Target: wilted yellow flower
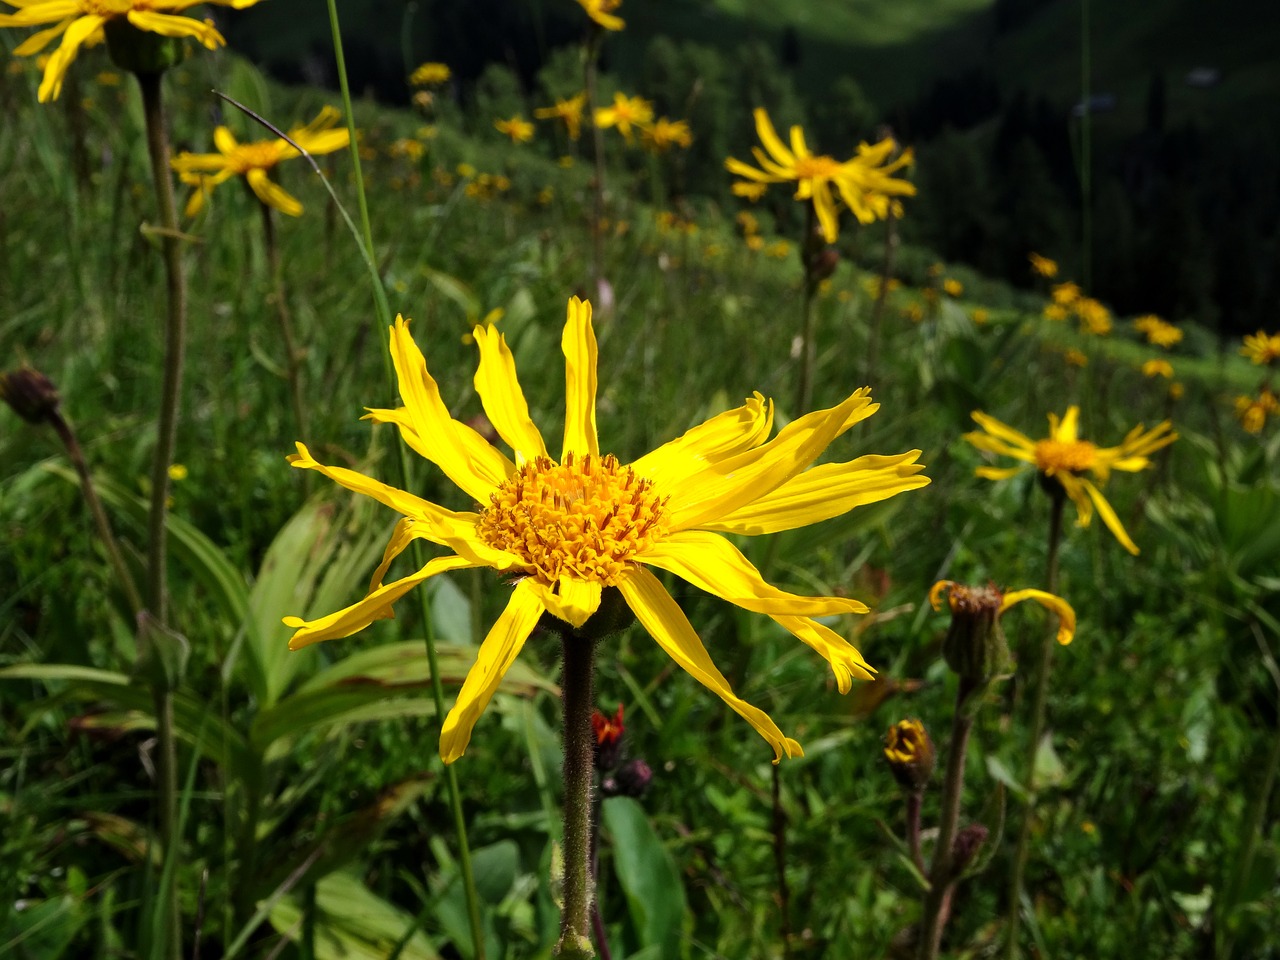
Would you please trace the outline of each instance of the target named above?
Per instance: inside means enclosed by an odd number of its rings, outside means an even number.
[[[1170,362],[1163,359],[1151,359],[1146,361],[1142,364],[1141,371],[1145,377],[1164,377],[1168,379],[1172,379],[1174,372]]]
[[[686,149],[692,145],[692,136],[686,120],[672,121],[666,118],[660,118],[652,124],[640,127],[641,142],[654,151],[660,153],[665,152],[674,145]]]
[[[570,139],[575,141],[579,139],[586,98],[585,91],[567,99],[557,99],[553,106],[544,108],[536,108],[533,115],[538,119],[559,119],[564,123]]]
[[[534,133],[534,125],[519,115],[506,119],[499,119],[495,121],[494,125],[497,130],[510,138],[513,143],[525,143],[533,139]]]
[[[1050,433],[1047,438],[1036,441],[978,410],[971,415],[983,430],[965,434],[963,438],[980,450],[1014,458],[1034,467],[1046,482],[1055,481],[1077,508],[1078,526],[1088,527],[1095,506],[1104,523],[1122,545],[1134,555],[1139,552],[1101,492],[1085,475],[1090,475],[1100,484],[1106,483],[1112,469],[1136,473],[1150,465],[1148,455],[1172,443],[1178,437],[1167,420],[1148,431],[1140,425],[1132,429],[1117,448],[1103,448],[1078,437],[1078,407],[1071,405],[1061,420],[1054,414],[1049,415]],[[1006,479],[1023,470],[1023,466],[1001,468],[984,466],[977,469],[977,475],[992,480]]]
[[[971,587],[948,580],[941,580],[932,585],[928,596],[934,611],[942,610],[942,593],[947,592],[947,601],[954,620],[968,620],[967,626],[993,627],[1006,611],[1017,604],[1031,599],[1058,616],[1059,624],[1056,639],[1062,646],[1071,643],[1076,630],[1076,616],[1073,608],[1062,597],[1037,589],[1026,589],[1005,593],[993,586]],[[965,673],[951,664],[958,672]]]
[[[1033,252],[1028,255],[1032,271],[1039,276],[1046,278],[1052,278],[1056,276],[1058,272],[1058,264],[1053,260]]]
[[[1077,349],[1072,348],[1064,351],[1063,358],[1067,365],[1079,368],[1083,368],[1087,366],[1088,362],[1088,358],[1084,353]]]
[[[141,31],[174,38],[192,37],[210,50],[225,44],[225,40],[209,20],[198,20],[178,14],[204,1],[243,10],[258,0],[3,0],[18,10],[12,14],[0,13],[0,27],[21,27],[55,24],[33,34],[15,48],[14,53],[20,57],[36,54],[43,50],[57,37],[62,37],[59,47],[47,60],[38,93],[39,103],[49,102],[59,96],[67,70],[81,47],[100,43],[105,39],[104,26],[109,22],[124,19]]]
[[[1051,295],[1054,303],[1063,306],[1070,306],[1080,299],[1082,294],[1078,285],[1072,281],[1054,285],[1051,289]]]
[[[1269,335],[1260,329],[1256,334],[1244,336],[1241,354],[1249,358],[1252,363],[1259,365],[1270,365],[1280,359],[1280,334],[1273,334]]]
[[[621,31],[625,26],[625,22],[620,18],[614,15],[613,11],[620,7],[622,0],[577,0],[591,20],[607,30],[614,31]]]
[[[952,297],[958,297],[962,295],[964,290],[963,284],[957,280],[952,278],[948,278],[943,281],[943,289],[945,293]]]
[[[923,724],[916,719],[904,719],[889,728],[885,738],[884,755],[895,778],[904,789],[914,792],[922,791],[932,775],[936,759],[935,748]]]
[[[218,126],[212,136],[219,153],[211,154],[181,153],[170,162],[183,182],[196,187],[186,206],[185,216],[193,216],[199,211],[212,188],[235,176],[243,176],[254,193],[261,202],[290,216],[299,216],[303,211],[302,204],[270,178],[269,174],[280,162],[300,155],[298,149],[282,138],[240,144],[226,126]],[[336,127],[341,115],[335,108],[325,106],[310,124],[293,128],[289,133],[290,139],[309,154],[326,154],[349,146],[349,136],[346,127]]]
[[[357,633],[376,620],[393,617],[393,603],[432,576],[449,570],[488,567],[514,582],[506,608],[477,651],[476,660],[443,724],[439,750],[447,763],[463,755],[478,719],[541,617],[548,613],[578,629],[600,608],[605,590],[615,588],[648,633],[681,666],[746,719],[774,748],[775,760],[803,752],[766,714],[735,696],[678,605],[649,568],[667,571],[744,609],[765,614],[829,661],[841,692],[872,673],[854,646],[815,618],[867,611],[856,599],[796,596],[769,585],[725,535],[764,535],[813,524],[928,483],[915,451],[810,467],[829,443],[878,409],[864,387],[837,406],[800,416],[770,440],[773,407],[760,393],[629,464],[601,451],[596,429],[597,349],[589,303],[570,299],[561,345],[566,359],[566,408],[563,444],[556,460],[531,419],[510,349],[496,329],[477,325],[473,333],[481,355],[474,383],[489,421],[513,453],[510,458],[449,412],[405,321],[398,317],[389,337],[403,408],[370,410],[373,422],[395,424],[409,447],[438,466],[476,507],[462,512],[450,510],[349,469],[320,463],[301,442],[290,461],[295,468],[313,470],[402,514],[364,599],[342,610],[310,621],[288,616],[292,649]],[[415,539],[425,539],[451,551],[401,579],[384,583],[392,562]]]
[[[628,97],[621,93],[614,93],[613,107],[597,108],[594,114],[594,124],[601,129],[615,128],[629,143],[632,138],[632,128],[649,124],[653,119],[653,108],[650,102],[640,97]]]
[[[1257,399],[1246,396],[1240,396],[1235,399],[1235,406],[1236,414],[1244,430],[1252,434],[1259,434],[1265,426],[1268,417],[1280,411],[1280,400],[1268,389],[1263,389]]]
[[[792,182],[797,184],[795,199],[811,201],[826,241],[833,244],[839,236],[835,192],[862,224],[887,216],[891,197],[915,195],[917,189],[910,182],[889,176],[913,161],[911,149],[903,150],[896,159],[889,159],[898,147],[894,140],[886,139],[875,145],[861,144],[852,160],[840,162],[829,156],[814,154],[807,147],[802,129],[794,125],[790,131],[790,150],[779,138],[765,110],[758,107],[753,114],[758,135],[765,149],[753,147],[753,154],[760,168],[754,168],[734,158],[727,158],[725,165],[731,173],[761,184]]]
[[[417,86],[439,86],[449,81],[451,77],[451,70],[446,64],[438,62],[425,62],[416,68],[409,77],[410,84]]]

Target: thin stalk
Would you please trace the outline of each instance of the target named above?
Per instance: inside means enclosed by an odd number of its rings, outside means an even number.
[[[967,701],[975,689],[974,681],[961,676],[956,699],[945,779],[938,839],[933,854],[933,861],[929,876],[930,888],[926,896],[918,949],[919,960],[934,960],[938,955],[942,936],[950,911],[951,899],[958,876],[954,865],[953,848],[958,829],[967,747],[974,720],[974,712],[967,708]]]
[[[906,839],[909,853],[912,861],[924,876],[927,872],[921,852],[921,835],[922,792],[918,790],[913,790],[906,795],[905,813],[906,821]]]
[[[1027,795],[1023,819],[1015,852],[1009,895],[1006,952],[1006,960],[1014,960],[1018,955],[1018,935],[1021,916],[1021,897],[1037,797],[1034,775],[1035,762],[1046,723],[1048,690],[1053,652],[1057,644],[1057,627],[1054,623],[1046,631],[1041,643],[1039,664],[1034,680],[1031,736],[1023,766]],[[1048,548],[1046,588],[1049,593],[1058,594],[1058,561],[1065,493],[1056,483],[1051,492],[1052,502]]]
[[[357,199],[360,213],[362,255],[370,272],[376,309],[381,327],[385,331],[391,324],[390,307],[374,255],[374,246],[362,175],[348,79],[335,0],[326,0],[340,88],[349,134],[349,152],[354,168]],[[482,958],[486,956],[479,896],[477,891],[457,776],[453,765],[445,765],[444,772],[466,902],[474,957]],[[429,665],[432,696],[437,718],[442,722],[445,715],[443,691],[434,639],[429,601],[425,588],[415,591],[424,630],[424,643]],[[408,490],[409,469],[407,454],[401,443],[398,458],[401,486]],[[413,561],[420,567],[426,563],[419,543],[415,541],[412,548]],[[390,355],[387,351],[383,356],[387,378],[395,382]]]
[[[156,443],[153,455],[148,541],[147,605],[161,628],[168,625],[166,514],[170,481],[168,470],[173,459],[179,414],[186,334],[186,289],[170,161],[170,147],[163,101],[161,73],[137,73],[147,132],[147,141],[162,230],[161,240],[166,272],[167,301],[164,362]],[[179,839],[176,831],[177,805],[176,744],[174,740],[172,692],[158,683],[153,690],[156,716],[157,768],[160,840],[168,856]],[[177,958],[182,953],[181,921],[176,884],[170,883],[161,892],[161,909],[166,915],[164,956]]]
[[[584,47],[584,88],[586,92],[585,119],[590,126],[592,133],[594,168],[593,195],[593,218],[591,227],[592,249],[592,297],[599,297],[603,271],[604,168],[604,147],[603,130],[594,122],[597,102],[597,64],[602,32],[592,25]]]
[[[568,628],[561,630],[563,657],[562,694],[563,698],[564,862],[563,907],[560,938],[555,955],[566,960],[587,960],[595,956],[590,939],[591,906],[594,896],[591,880],[591,821],[594,768],[594,736],[592,724],[595,640],[578,637]]]
[[[272,208],[259,200],[272,294],[277,310],[277,315],[286,355],[286,374],[295,421],[295,427],[302,442],[309,443],[310,435],[303,398],[300,369],[302,356],[294,334],[291,313],[288,305],[277,241]]]

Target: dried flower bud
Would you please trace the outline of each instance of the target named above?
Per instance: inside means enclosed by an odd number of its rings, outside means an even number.
[[[60,400],[57,390],[50,380],[34,368],[24,366],[18,370],[0,373],[0,399],[6,403],[23,419],[32,424],[44,423],[57,410]]]
[[[622,756],[622,738],[625,731],[623,720],[623,705],[619,703],[615,716],[609,717],[597,710],[593,712],[591,720],[594,734],[594,762],[597,770],[603,772],[612,771],[618,766]]]
[[[981,824],[972,824],[960,830],[953,842],[952,851],[952,869],[957,876],[968,867],[978,855],[988,839],[989,833],[988,828]]]
[[[615,774],[604,778],[601,783],[601,791],[604,796],[623,796],[639,798],[648,790],[653,778],[652,768],[642,759],[634,759],[624,764]]]
[[[930,601],[936,609],[940,608],[942,591],[948,588],[948,600],[952,618],[943,646],[943,655],[949,667],[962,678],[980,683],[985,682],[1008,672],[1010,657],[1006,641],[999,623],[999,616],[1002,610],[1003,594],[994,587],[967,587],[948,581],[940,581],[930,590]]]
[[[911,792],[919,792],[927,785],[935,766],[935,750],[929,735],[921,722],[914,719],[905,719],[890,727],[885,738],[884,754],[894,776],[902,787]]]

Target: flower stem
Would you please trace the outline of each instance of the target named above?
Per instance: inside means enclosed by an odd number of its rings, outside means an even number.
[[[930,888],[926,895],[918,948],[919,960],[934,960],[938,955],[942,936],[950,911],[951,899],[958,876],[954,864],[953,849],[958,829],[967,747],[974,720],[974,712],[966,702],[976,689],[974,680],[961,676],[953,715],[938,837],[929,874]]]
[[[262,218],[265,246],[273,298],[276,302],[277,314],[286,355],[286,374],[295,421],[295,427],[302,442],[308,443],[310,438],[302,392],[300,362],[302,358],[294,335],[291,315],[286,296],[272,210],[270,206],[258,200]]]
[[[1027,796],[1023,819],[1015,852],[1009,895],[1006,952],[1007,960],[1017,958],[1022,891],[1037,797],[1034,776],[1035,763],[1046,722],[1047,698],[1053,651],[1056,645],[1057,626],[1053,624],[1045,633],[1041,643],[1039,665],[1034,679],[1032,732],[1023,766]],[[1058,594],[1058,561],[1065,493],[1060,486],[1055,485],[1051,491],[1052,502],[1048,548],[1046,591]]]
[[[921,852],[920,837],[921,830],[922,792],[918,790],[913,790],[906,795],[906,837],[909,854],[913,863],[924,876],[927,872]]]
[[[167,536],[166,523],[170,478],[168,472],[176,442],[185,349],[187,303],[181,245],[170,163],[170,149],[162,92],[162,72],[140,72],[135,74],[142,98],[148,147],[162,231],[160,236],[166,271],[167,299],[164,363],[156,443],[153,456],[148,538],[148,569],[146,602],[152,615],[162,628],[168,626],[167,565]],[[177,798],[176,744],[174,739],[172,691],[157,683],[153,690],[156,712],[158,801],[161,844],[167,856],[173,856],[179,839],[176,832]],[[176,882],[160,892],[160,908],[166,915],[164,957],[181,957],[181,925]]]
[[[591,904],[594,898],[591,880],[591,825],[594,740],[592,726],[594,657],[596,640],[579,637],[567,626],[562,630],[563,668],[562,682],[564,722],[563,738],[564,820],[564,875],[561,935],[555,954],[566,960],[587,960],[595,956],[590,939]]]

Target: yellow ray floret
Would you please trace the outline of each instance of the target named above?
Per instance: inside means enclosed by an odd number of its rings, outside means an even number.
[[[467,748],[473,727],[544,613],[580,627],[599,609],[604,589],[616,588],[649,634],[678,664],[748,721],[773,747],[775,760],[803,752],[766,714],[739,698],[714,664],[690,622],[650,569],[662,569],[741,608],[766,615],[828,660],[841,693],[873,673],[853,644],[819,619],[867,612],[864,604],[848,598],[803,596],[773,587],[723,533],[752,535],[804,526],[929,483],[917,461],[920,451],[812,466],[831,442],[878,409],[864,388],[841,403],[794,420],[770,439],[774,407],[758,393],[629,464],[600,449],[596,422],[597,348],[589,302],[570,300],[561,344],[565,359],[565,428],[558,461],[533,422],[508,344],[491,324],[474,328],[480,359],[474,382],[485,412],[513,455],[509,457],[450,414],[405,321],[398,317],[389,335],[403,408],[370,410],[373,422],[394,424],[410,447],[436,465],[476,503],[473,511],[451,511],[349,469],[321,464],[302,443],[290,461],[294,468],[316,470],[344,487],[376,499],[402,515],[363,600],[313,621],[290,616],[291,648],[350,635],[377,620],[393,617],[393,603],[427,578],[448,570],[484,566],[502,572],[515,583],[506,608],[479,648],[476,659],[443,725],[440,747],[445,762],[455,761]],[[402,578],[385,582],[391,565],[410,543],[421,538],[452,551]]]

